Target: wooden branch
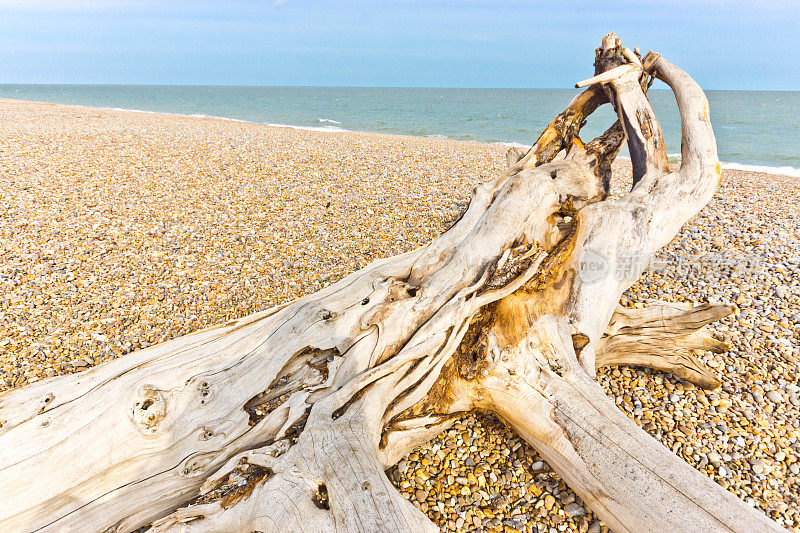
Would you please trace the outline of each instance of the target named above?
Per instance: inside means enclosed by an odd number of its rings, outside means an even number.
[[[611,127],[607,129],[604,133],[587,144],[584,149],[584,157],[587,165],[591,167],[596,175],[600,178],[603,188],[606,192],[606,197],[609,192],[610,188],[612,173],[612,165],[622,146],[625,137],[625,133],[620,122],[616,121]]]
[[[595,65],[607,66],[619,62],[621,57],[630,62],[604,71],[592,78],[578,83],[575,87],[593,84],[609,85],[605,89],[616,110],[626,136],[633,169],[633,186],[648,172],[663,174],[669,171],[666,149],[660,127],[653,111],[641,88],[644,74],[643,64],[629,50],[622,47],[614,34],[608,34],[604,40]]]
[[[659,56],[653,61],[653,70],[657,77],[667,83],[675,94],[681,119],[682,131],[682,153],[686,156],[677,172],[662,173],[652,172],[628,194],[624,200],[630,210],[637,206],[645,208],[651,219],[648,225],[650,248],[654,250],[667,244],[679,230],[681,226],[698,212],[710,200],[719,184],[721,176],[721,168],[717,155],[715,139],[711,128],[707,101],[700,87],[684,72]]]
[[[508,167],[511,168],[519,161],[528,153],[529,149],[525,149],[518,147],[511,147],[507,152],[507,159]]]
[[[681,119],[682,132],[681,149],[682,160],[680,170],[687,179],[691,176],[698,176],[694,179],[703,179],[713,176],[719,178],[719,164],[715,139],[711,125],[709,107],[708,102],[702,90],[688,74],[659,55],[654,61],[652,70],[657,78],[669,85],[675,95]]]
[[[564,319],[544,315],[532,329],[531,335],[490,363],[481,384],[479,405],[491,409],[512,425],[519,435],[529,442],[580,497],[614,532],[673,531],[706,533],[710,531],[763,532],[784,530],[761,513],[737,498],[691,467],[651,437],[620,411],[577,361],[571,343],[572,329]]]
[[[566,110],[555,117],[528,151],[515,147],[508,150],[507,157],[510,174],[533,168],[553,160],[561,150],[585,153],[572,155],[582,158],[605,184],[607,190],[610,177],[610,167],[620,148],[626,132],[620,123],[616,123],[601,136],[595,139],[585,146],[579,137],[579,133],[586,120],[599,106],[609,102],[610,97],[617,97],[603,88],[601,84],[620,78],[623,74],[635,71],[642,93],[646,93],[649,85],[642,73],[644,67],[638,57],[628,49],[620,46],[619,41],[614,34],[608,34],[604,39],[602,48],[597,49],[596,66],[597,77],[577,83],[576,87],[589,87],[570,103]],[[660,129],[656,120],[651,130],[661,136]],[[651,109],[647,118],[655,119]],[[642,102],[637,102],[633,105],[639,106]],[[665,144],[661,138],[661,148]],[[634,181],[638,180],[635,172]],[[647,69],[652,66],[648,62]]]
[[[727,349],[726,345],[712,336],[705,325],[728,315],[733,311],[731,307],[705,304],[694,307],[664,302],[656,302],[643,309],[627,309],[619,306],[613,316],[606,332],[597,343],[596,354],[596,367],[619,365],[641,366],[673,374],[705,389],[713,389],[722,385],[711,370],[698,360],[692,352],[696,350],[705,350],[720,353]]]
[[[620,80],[626,80],[634,76],[636,80],[641,76],[642,70],[640,65],[626,64],[606,71],[591,78],[577,82],[575,85],[576,88],[581,88],[596,84],[601,84],[615,82],[620,82]]]
[[[578,134],[587,117],[608,100],[602,90],[596,87],[590,87],[572,100],[565,110],[554,118],[546,128],[524,157],[518,160],[509,170],[514,173],[534,168],[553,159],[562,149],[566,149]]]

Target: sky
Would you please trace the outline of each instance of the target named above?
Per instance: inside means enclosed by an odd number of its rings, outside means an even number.
[[[366,86],[563,88],[592,75],[593,52],[606,32],[615,31],[627,46],[659,52],[691,74],[705,89],[800,90],[800,2],[795,0],[707,1],[626,1],[420,0],[60,0],[0,0],[0,83],[79,83],[315,86]]]

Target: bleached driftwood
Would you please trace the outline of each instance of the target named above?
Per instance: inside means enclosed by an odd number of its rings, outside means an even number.
[[[394,489],[383,471],[404,455],[448,427],[456,417],[476,407],[497,413],[535,447],[580,496],[615,531],[778,531],[778,526],[672,454],[619,411],[594,380],[596,366],[634,364],[669,371],[706,388],[719,383],[690,350],[722,348],[702,328],[729,311],[713,305],[687,309],[660,303],[642,311],[617,308],[620,296],[636,277],[598,274],[588,267],[652,255],[709,201],[719,182],[720,169],[705,96],[688,75],[654,53],[640,59],[610,34],[597,52],[595,81],[556,118],[526,154],[509,154],[510,169],[492,182],[477,185],[467,210],[454,226],[422,249],[376,262],[321,291],[288,304],[134,353],[80,374],[50,379],[3,395],[0,404],[0,531],[129,531],[154,522],[154,531],[433,531],[434,524]],[[660,128],[644,94],[650,75],[665,81],[676,95],[683,125],[681,168],[669,171]],[[623,198],[607,200],[613,158],[627,137],[636,185]],[[577,135],[586,116],[609,100],[621,119],[600,137],[585,145]]]

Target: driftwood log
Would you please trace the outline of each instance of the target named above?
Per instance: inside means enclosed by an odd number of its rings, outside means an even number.
[[[529,151],[509,153],[509,169],[493,181],[478,185],[463,216],[446,232],[421,249],[379,261],[316,293],[287,304],[140,351],[79,374],[45,380],[0,396],[0,531],[131,531],[152,523],[152,531],[434,531],[436,526],[393,488],[384,471],[405,455],[450,426],[456,417],[475,408],[493,412],[515,429],[613,531],[781,531],[775,523],[679,459],[623,414],[595,381],[596,368],[606,365],[638,365],[673,373],[706,389],[720,384],[692,351],[725,349],[704,327],[731,311],[722,306],[657,303],[637,311],[617,306],[621,296],[639,274],[614,275],[615,267],[649,258],[711,199],[721,175],[705,94],[687,74],[653,52],[641,58],[610,33],[596,53],[595,76],[578,85],[588,87],[546,129]],[[660,127],[644,93],[654,77],[665,82],[676,96],[682,123],[682,162],[678,171],[670,171]],[[620,199],[607,199],[613,160],[626,139],[632,161],[635,185]],[[578,137],[585,117],[609,101],[620,120],[589,144]]]

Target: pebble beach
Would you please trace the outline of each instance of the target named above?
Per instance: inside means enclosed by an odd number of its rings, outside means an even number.
[[[52,376],[79,372],[125,354],[314,292],[376,259],[412,250],[441,233],[463,209],[474,186],[506,169],[505,146],[460,141],[356,132],[317,132],[218,119],[0,100],[0,393]],[[800,185],[795,177],[726,169],[714,198],[658,256],[659,266],[646,274],[622,297],[622,305],[640,308],[650,299],[734,304],[736,312],[710,327],[731,349],[723,354],[699,353],[723,383],[719,389],[706,392],[670,375],[627,367],[600,370],[598,380],[620,409],[665,446],[726,489],[760,509],[789,530],[800,532]],[[497,419],[477,412],[459,419],[452,428],[403,459],[387,473],[396,487],[445,531],[605,532],[609,531],[536,453]],[[614,166],[613,194],[622,194],[630,184],[630,163],[620,159]],[[545,124],[531,126],[531,142]]]

